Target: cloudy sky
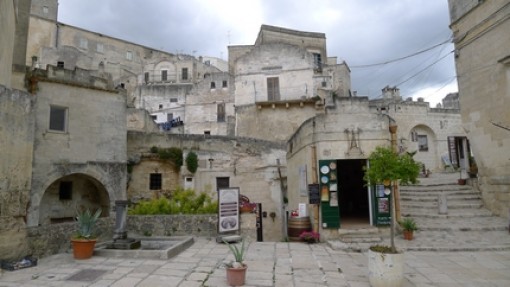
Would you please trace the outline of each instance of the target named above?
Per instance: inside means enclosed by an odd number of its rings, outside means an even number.
[[[400,88],[402,98],[422,97],[434,106],[448,93],[457,91],[449,19],[447,0],[263,0],[126,0],[59,0],[59,21],[64,23],[173,53],[183,53],[198,56],[202,55],[228,59],[227,45],[253,45],[262,24],[278,26],[303,31],[326,33],[328,56],[335,56],[347,62],[351,69],[352,88],[360,95],[375,98],[381,95],[381,89],[388,85]]]

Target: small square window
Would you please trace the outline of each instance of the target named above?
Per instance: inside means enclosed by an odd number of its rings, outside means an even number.
[[[150,176],[150,190],[161,190],[162,188],[162,174],[160,173],[151,173]]]
[[[133,60],[133,53],[131,51],[127,51],[126,54],[126,59],[129,60]]]
[[[72,198],[72,182],[70,181],[61,181],[59,187],[59,200],[71,200]]]
[[[176,98],[170,98],[170,102],[173,103],[177,103],[178,101],[178,99]]]
[[[163,109],[163,104],[159,104],[159,109]]]
[[[57,64],[57,68],[64,68],[64,62],[62,61],[58,61]]]
[[[103,53],[104,51],[104,47],[102,43],[97,43],[96,46],[96,51],[100,53]]]
[[[206,130],[205,132],[204,130],[204,135],[209,135],[212,133],[208,130]]]
[[[211,89],[215,89],[216,87],[215,82],[211,82],[210,87]]]
[[[222,87],[225,88],[229,85],[228,84],[226,80],[225,79],[222,83]]]
[[[322,87],[326,87],[327,86],[327,82],[325,81],[322,82]]]
[[[68,108],[56,106],[50,106],[50,114],[49,129],[55,131],[65,132],[66,131],[67,109]]]

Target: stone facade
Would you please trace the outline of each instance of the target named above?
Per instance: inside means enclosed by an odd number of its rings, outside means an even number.
[[[213,198],[218,198],[217,192],[220,182],[228,181],[228,187],[240,187],[240,193],[248,197],[253,202],[262,203],[262,209],[268,213],[275,212],[276,216],[274,220],[264,219],[264,226],[263,235],[265,240],[278,241],[284,239],[283,221],[285,217],[285,211],[283,207],[282,186],[286,186],[286,172],[285,167],[278,166],[278,162],[285,162],[285,145],[273,142],[237,137],[193,135],[181,135],[157,133],[128,132],[128,155],[130,162],[134,162],[130,185],[138,186],[139,197],[150,198],[154,196],[155,191],[149,190],[149,178],[151,173],[159,173],[164,174],[161,192],[167,190],[171,192],[177,185],[209,194]],[[185,165],[181,168],[176,182],[175,178],[177,175],[165,168],[168,164],[162,163],[147,156],[152,145],[160,148],[177,147],[182,148],[185,154],[191,150],[198,155],[199,165],[198,170],[193,175],[188,171]]]
[[[356,215],[358,219],[362,218],[367,225],[375,225],[370,211],[374,204],[367,195],[369,191],[362,179],[363,173],[361,166],[366,166],[368,155],[379,146],[389,146],[391,142],[389,125],[397,125],[397,146],[400,152],[408,152],[415,153],[414,158],[432,171],[444,171],[441,155],[448,155],[448,136],[465,136],[461,131],[459,114],[456,110],[430,109],[428,103],[407,101],[394,101],[394,97],[371,101],[365,97],[353,97],[349,98],[335,98],[334,109],[328,109],[328,113],[316,116],[303,123],[292,136],[287,145],[288,188],[287,193],[289,210],[296,210],[301,202],[306,204],[314,226],[320,230],[321,238],[330,239],[338,237],[338,229],[328,227],[322,213],[317,216],[309,203],[308,184],[319,183],[324,172],[318,172],[318,161],[329,160],[342,167],[334,175],[339,178],[337,189],[341,210],[327,216],[336,218],[342,229],[343,212],[347,209],[364,210],[367,214]],[[419,142],[412,139],[414,133],[428,139],[428,148],[420,148]],[[358,169],[355,179],[346,179],[347,170]]]
[[[450,27],[454,35],[456,71],[457,70],[461,110],[463,126],[467,133],[478,167],[478,185],[481,191],[485,204],[495,213],[501,216],[508,216],[510,201],[510,161],[508,156],[510,152],[510,90],[509,83],[510,67],[509,38],[510,22],[508,16],[510,12],[510,3],[506,1],[471,1],[449,0],[451,23]]]

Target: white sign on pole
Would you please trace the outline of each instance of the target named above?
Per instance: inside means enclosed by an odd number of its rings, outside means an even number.
[[[218,210],[219,214],[218,223],[218,232],[222,233],[240,230],[239,229],[239,188],[227,188],[225,189],[220,189],[218,195],[218,202],[219,206]]]

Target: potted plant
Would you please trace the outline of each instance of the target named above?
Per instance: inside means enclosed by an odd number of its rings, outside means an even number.
[[[230,262],[226,267],[227,282],[229,286],[242,286],[245,282],[247,266],[244,262],[244,258],[246,249],[244,237],[241,241],[241,247],[239,248],[236,244],[230,243],[224,240],[223,241],[228,246],[234,257],[234,261]]]
[[[303,241],[310,244],[313,243],[315,243],[319,241],[320,237],[319,233],[312,231],[304,231],[300,234],[299,238]]]
[[[369,168],[365,168],[364,180],[369,184],[383,184],[390,193],[393,183],[399,183],[405,184],[417,182],[417,178],[420,172],[420,165],[414,160],[410,154],[406,153],[399,155],[390,148],[386,147],[378,147],[368,156],[369,164]],[[394,241],[395,228],[394,207],[393,201],[394,197],[392,196],[390,202],[390,234],[391,246],[383,246],[379,245],[370,247],[368,252],[369,262],[369,281],[372,287],[377,287],[390,286],[395,287],[402,286],[404,275],[403,264],[404,266],[404,254],[396,249]]]
[[[400,226],[402,227],[403,231],[403,235],[404,239],[408,240],[412,240],[414,231],[417,230],[417,225],[413,218],[407,217],[400,221]]]
[[[101,209],[97,209],[93,214],[90,209],[85,209],[85,210],[77,212],[76,220],[77,222],[78,228],[76,233],[71,240],[73,248],[73,254],[75,259],[87,259],[91,257],[93,253],[96,241],[97,241],[95,234],[93,233],[97,221],[101,214]]]

